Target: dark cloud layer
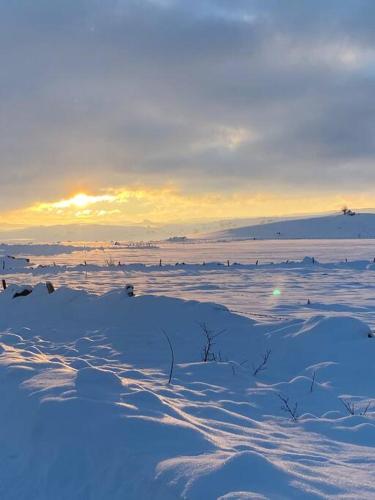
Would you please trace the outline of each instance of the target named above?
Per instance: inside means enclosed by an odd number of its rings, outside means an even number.
[[[59,197],[74,186],[96,187],[132,183],[178,182],[188,190],[253,188],[268,189],[295,187],[317,189],[366,189],[375,179],[375,87],[375,2],[371,0],[294,0],[283,2],[276,0],[192,0],[186,1],[158,0],[64,0],[0,1],[0,142],[1,208],[16,206],[32,200]]]

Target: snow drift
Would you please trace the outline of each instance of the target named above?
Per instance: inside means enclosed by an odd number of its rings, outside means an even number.
[[[152,499],[329,498],[373,498],[375,494],[373,475],[375,435],[373,397],[375,340],[366,324],[353,318],[316,316],[306,321],[296,319],[271,325],[258,324],[219,305],[152,296],[128,297],[124,289],[97,296],[63,287],[49,295],[44,285],[39,285],[30,295],[14,299],[10,290],[0,294],[0,423],[1,499]],[[165,334],[170,339],[175,356],[172,384],[167,383],[171,357]],[[208,337],[211,341],[209,362],[201,362]],[[296,411],[294,420],[285,405]]]

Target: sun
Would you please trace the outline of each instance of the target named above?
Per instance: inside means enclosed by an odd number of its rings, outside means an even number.
[[[69,198],[61,200],[53,203],[45,204],[41,204],[40,207],[45,208],[61,209],[74,208],[86,208],[87,206],[105,202],[113,202],[115,199],[115,197],[111,195],[99,195],[95,196],[93,195],[89,195],[81,192]]]
[[[87,206],[93,202],[92,197],[89,196],[84,193],[78,193],[69,200],[70,204],[77,207],[82,208],[86,207]]]

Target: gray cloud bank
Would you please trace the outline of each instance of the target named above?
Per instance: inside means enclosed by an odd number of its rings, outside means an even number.
[[[375,177],[374,161],[375,147],[375,29],[375,2],[371,0],[290,0],[284,3],[277,0],[191,0],[187,1],[113,0],[32,0],[2,0],[0,4],[0,165],[1,187],[0,208],[15,207],[33,200],[62,196],[73,184],[92,187],[131,183],[160,183],[175,181],[189,190],[266,189],[284,188],[367,189]]]

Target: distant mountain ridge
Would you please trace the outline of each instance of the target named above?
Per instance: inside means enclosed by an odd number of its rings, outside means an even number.
[[[159,240],[180,235],[192,235],[217,231],[248,225],[262,224],[266,222],[276,221],[281,219],[274,217],[258,217],[256,218],[235,219],[200,221],[193,221],[177,223],[158,224],[146,221],[135,225],[126,225],[92,224],[88,223],[45,226],[15,227],[5,224],[0,224],[0,241],[32,241],[36,242],[67,241],[101,241],[118,240],[129,241],[152,240]]]
[[[235,228],[208,233],[202,237],[209,239],[319,239],[355,239],[360,238],[369,239],[375,238],[375,213],[358,213],[354,215],[338,215],[281,221]]]

